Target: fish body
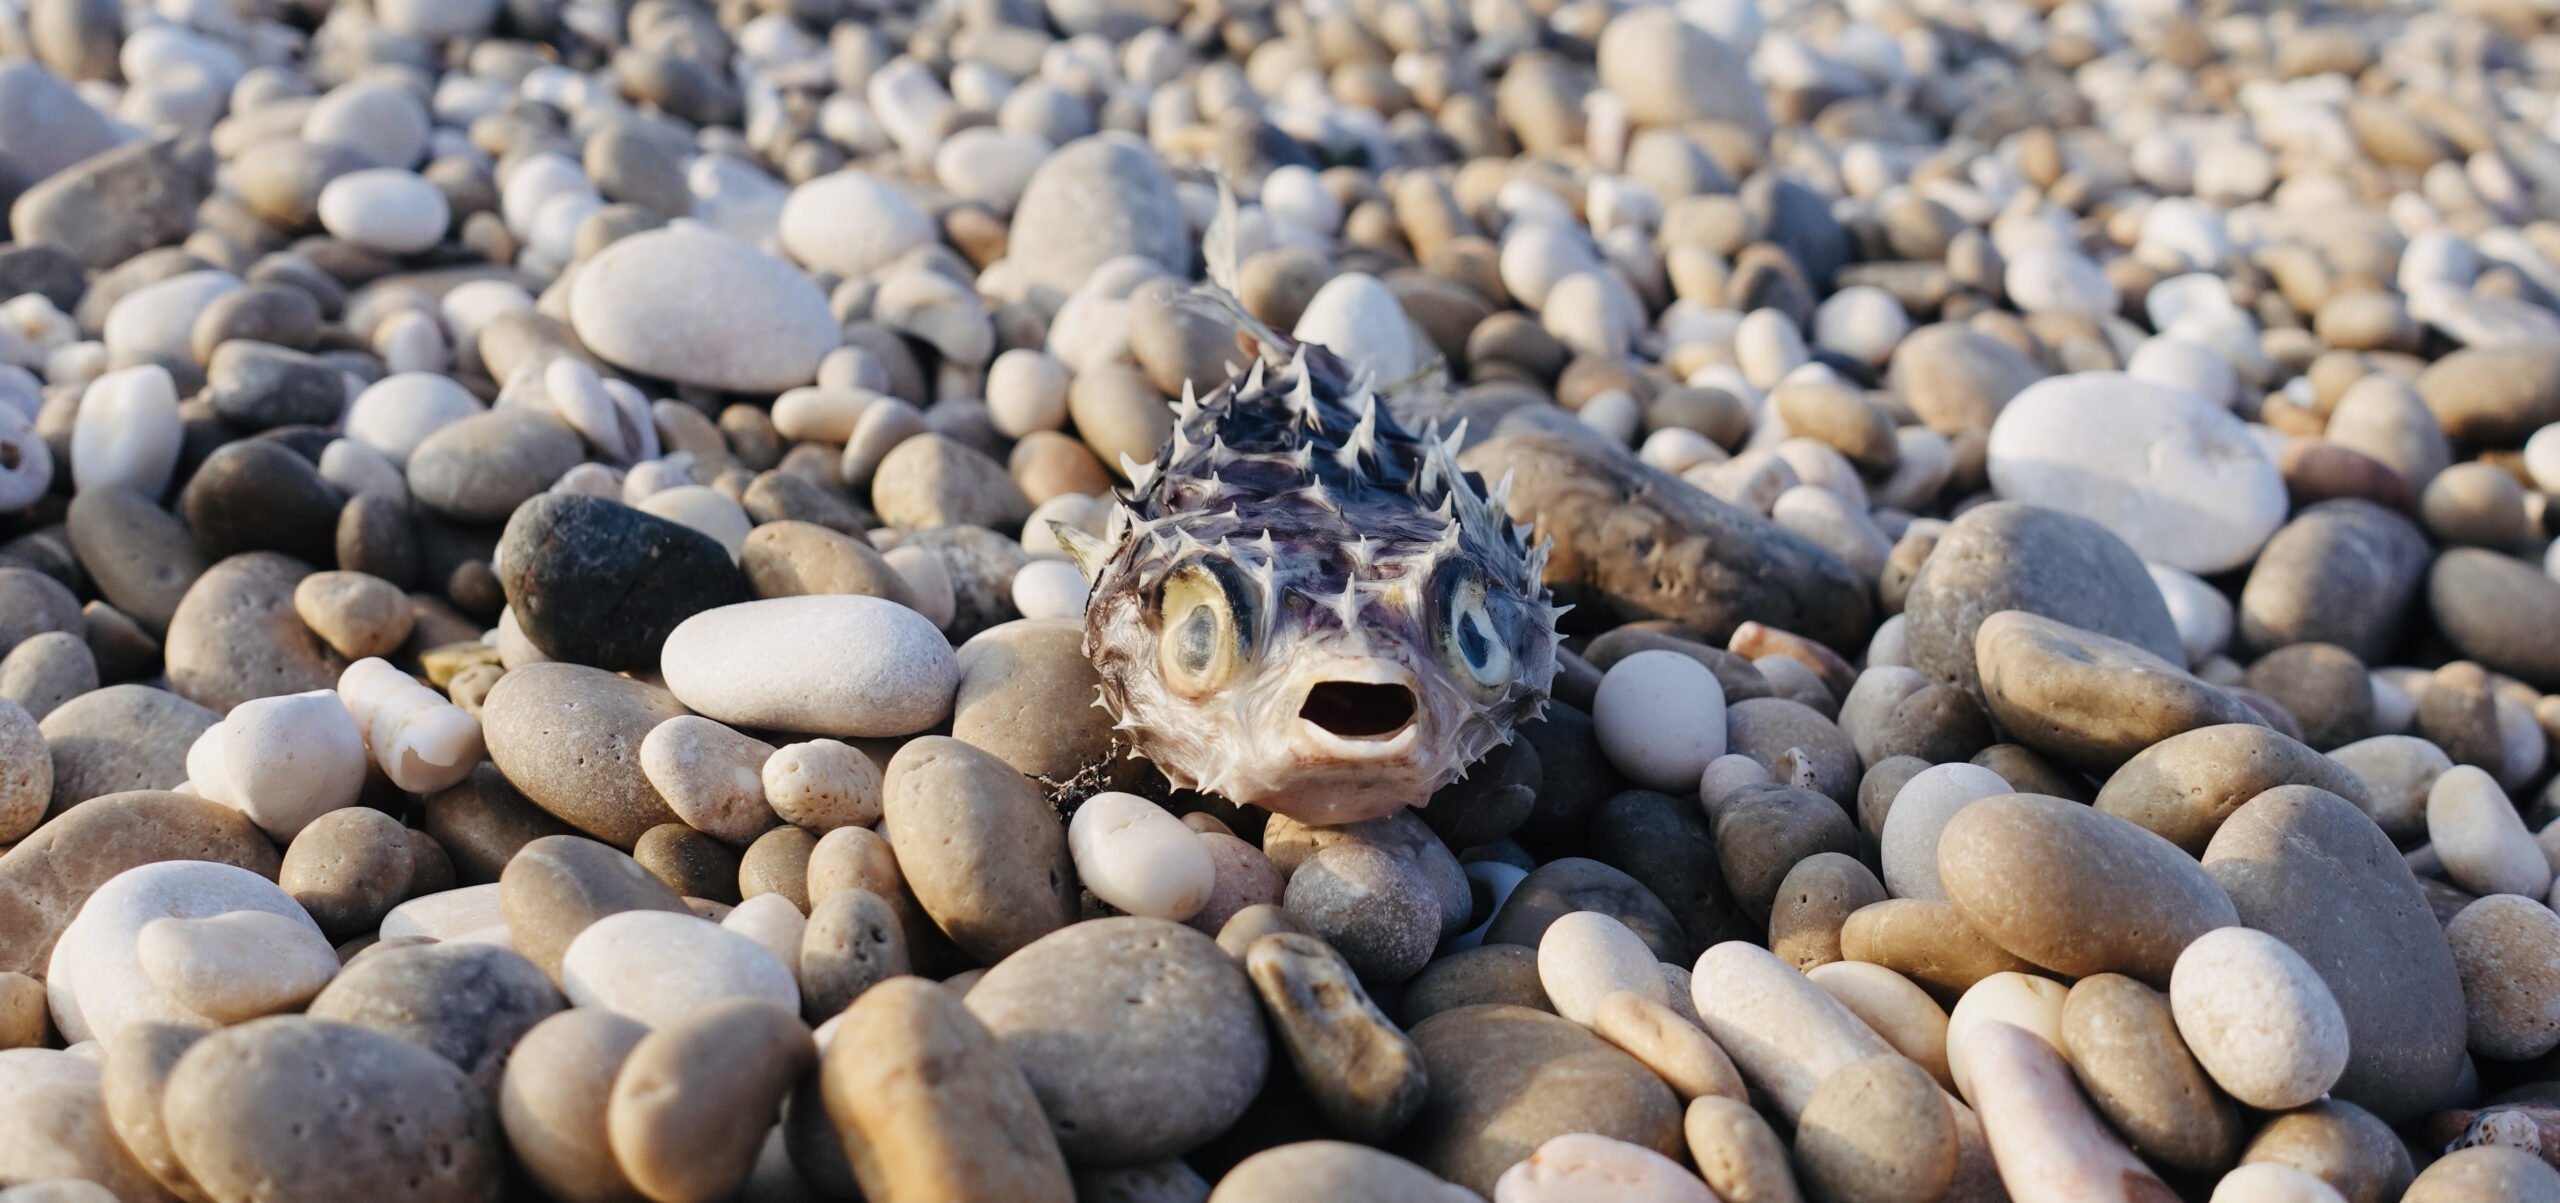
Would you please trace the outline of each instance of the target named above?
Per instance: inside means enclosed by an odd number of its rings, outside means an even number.
[[[1416,436],[1331,352],[1270,333],[1229,307],[1264,351],[1244,376],[1178,408],[1176,429],[1151,465],[1123,461],[1133,485],[1121,493],[1104,536],[1069,541],[1092,586],[1084,644],[1100,675],[1100,699],[1125,739],[1178,787],[1211,792],[1320,825],[1359,821],[1423,802],[1542,710],[1556,669],[1557,613],[1540,579],[1546,553],[1504,514],[1500,494],[1454,464],[1459,437]]]

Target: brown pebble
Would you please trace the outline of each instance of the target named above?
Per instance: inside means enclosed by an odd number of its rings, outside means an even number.
[[[1703,1178],[1724,1203],[1802,1203],[1787,1150],[1764,1118],[1748,1103],[1716,1094],[1692,1099],[1684,1115],[1683,1132],[1692,1160]]]
[[[1854,857],[1839,852],[1824,852],[1805,858],[1789,870],[1779,887],[1770,917],[1768,947],[1781,958],[1801,970],[1842,959],[1840,933],[1849,916],[1864,907],[1887,900],[1888,893],[1872,871]]]
[[[389,815],[362,805],[324,813],[294,836],[283,857],[278,883],[297,900],[332,939],[343,939],[377,928],[384,914],[409,896],[416,866],[407,829]]]
[[[804,829],[787,825],[771,829],[755,840],[741,857],[738,878],[738,889],[741,899],[768,893],[780,893],[805,915],[809,912],[808,865],[817,839]]]
[[[895,906],[867,888],[836,890],[814,906],[803,931],[799,955],[800,988],[805,1015],[830,1018],[880,982],[912,971],[910,954]]]
[[[557,1013],[528,1031],[511,1052],[499,1093],[498,1110],[512,1151],[534,1181],[562,1203],[633,1203],[640,1198],[611,1152],[607,1128],[608,1103],[619,1069],[649,1029],[637,1021],[599,1008],[581,1008]]]
[[[1959,1159],[1957,1123],[1945,1097],[1928,1073],[1906,1057],[1892,1054],[1864,1059],[1830,1073],[1815,1089],[1798,1120],[1794,1151],[1799,1172],[1814,1195],[1835,1203],[1929,1203],[1940,1198],[1954,1181]]]
[[[952,993],[922,978],[894,978],[867,992],[844,1012],[821,1070],[822,1097],[865,1197],[876,1200],[981,1199],[1029,1203],[1075,1203],[1073,1186],[1048,1121],[1019,1066]]]
[[[2035,972],[2037,967],[1997,946],[1970,925],[1951,903],[1908,899],[1891,899],[1859,909],[1843,925],[1841,939],[1844,958],[1877,964],[1905,975],[1947,1000],[1957,996],[1983,978],[2002,972]]]
[[[1703,1030],[1677,1010],[1631,991],[1617,990],[1603,996],[1595,1006],[1591,1030],[1652,1069],[1685,1100],[1712,1094],[1747,1101],[1746,1086],[1728,1056]]]
[[[817,1060],[809,1029],[788,1009],[762,998],[738,998],[707,1004],[672,1024],[651,1031],[633,1046],[615,1076],[606,1110],[606,1129],[615,1160],[632,1183],[654,1203],[714,1203],[728,1198],[745,1184],[791,1085]]]
[[[738,902],[739,853],[707,835],[681,823],[670,823],[651,828],[633,845],[632,858],[681,897],[700,897],[731,904]]]

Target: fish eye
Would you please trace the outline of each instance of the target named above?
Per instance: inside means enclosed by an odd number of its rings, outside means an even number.
[[[1157,616],[1160,633],[1159,666],[1165,680],[1180,695],[1196,697],[1216,692],[1232,683],[1249,661],[1252,649],[1250,602],[1234,569],[1223,562],[1195,559],[1173,568],[1158,587]]]
[[[1479,572],[1461,565],[1445,575],[1438,591],[1435,625],[1443,654],[1466,684],[1479,691],[1497,691],[1510,685],[1514,670],[1512,654],[1491,609],[1488,586]]]

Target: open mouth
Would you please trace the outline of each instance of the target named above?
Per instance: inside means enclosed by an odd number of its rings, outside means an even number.
[[[1412,689],[1401,684],[1332,680],[1312,685],[1301,708],[1299,717],[1337,738],[1349,740],[1385,740],[1393,737],[1413,724],[1418,706]]]

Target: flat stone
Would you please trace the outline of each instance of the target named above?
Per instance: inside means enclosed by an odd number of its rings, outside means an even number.
[[[181,240],[194,225],[197,207],[210,191],[215,158],[209,147],[165,138],[135,142],[89,157],[32,185],[10,207],[10,227],[19,242],[57,247],[93,270],[103,271],[149,249]]]
[[[830,594],[756,600],[705,611],[681,623],[667,639],[662,662],[670,689],[708,717],[737,725],[839,736],[875,737],[913,734],[931,727],[948,715],[960,675],[945,637],[912,609],[876,597]]]
[[[1631,458],[1608,455],[1586,441],[1558,434],[1522,434],[1499,437],[1469,448],[1459,458],[1460,466],[1495,480],[1510,472],[1514,483],[1506,507],[1514,522],[1533,524],[1554,549],[1544,574],[1558,601],[1597,610],[1601,625],[1654,618],[1671,619],[1720,644],[1745,621],[1758,621],[1839,648],[1859,647],[1872,621],[1864,589],[1836,556],[1752,513],[1727,504]]]
[[[2127,642],[2071,626],[2027,611],[2010,609],[1984,618],[1974,640],[1977,669],[1989,712],[2027,746],[2067,763],[2095,769],[2109,769],[2166,739],[2197,728],[2255,721],[2256,713],[2232,693],[2194,678],[2173,662]]]
[[[584,265],[571,289],[571,321],[582,344],[620,367],[693,385],[746,392],[775,393],[813,380],[819,359],[841,343],[841,331],[822,294],[799,270],[741,240],[689,221],[620,239]]]
[[[575,431],[545,411],[526,406],[507,406],[463,417],[424,435],[407,455],[407,479],[413,497],[438,514],[462,523],[487,524],[505,521],[521,504],[543,492],[584,458],[584,445]]]
[[[1260,1090],[1268,1049],[1252,989],[1241,968],[1207,936],[1167,921],[1123,916],[1089,921],[1046,936],[999,963],[967,993],[966,1006],[1014,1056],[1050,1118],[1062,1149],[1081,1159],[1123,1162],[1179,1154],[1229,1127]]]
[[[67,516],[67,532],[76,554],[106,600],[153,635],[164,632],[185,594],[211,564],[182,521],[135,491],[121,487],[82,489],[72,500]]]
[[[2156,832],[2193,855],[2201,856],[2221,825],[2244,804],[2279,785],[2305,785],[2327,790],[2370,810],[2366,785],[2351,769],[2268,727],[2245,723],[2202,727],[2159,741],[2117,769],[2097,794],[2095,808]]]
[[[1243,1160],[1222,1176],[1208,1197],[1209,1203],[1291,1203],[1310,1198],[1375,1200],[1379,1203],[1470,1203],[1482,1197],[1403,1159],[1368,1146],[1335,1140],[1307,1140],[1265,1149]]]
[[[196,739],[221,718],[217,713],[171,693],[141,685],[113,685],[75,698],[52,711],[38,727],[51,756],[51,797],[45,814],[58,815],[81,801],[119,792],[170,789],[187,780],[186,756]]]
[[[528,842],[513,855],[499,879],[499,900],[514,948],[556,979],[560,971],[560,959],[576,936],[597,919],[627,910],[644,909],[682,912],[683,901],[630,856],[596,841],[574,836],[547,836]]]

